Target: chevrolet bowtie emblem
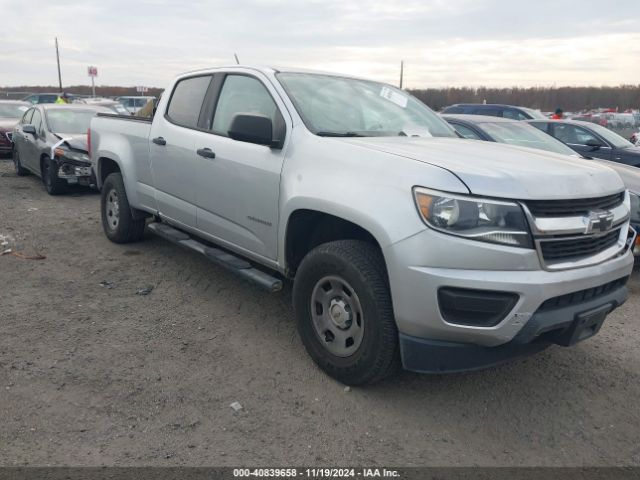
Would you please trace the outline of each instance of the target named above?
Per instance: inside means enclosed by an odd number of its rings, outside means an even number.
[[[609,211],[592,211],[586,216],[582,218],[585,224],[585,233],[587,234],[599,232],[605,232],[612,228],[614,218],[614,214]]]

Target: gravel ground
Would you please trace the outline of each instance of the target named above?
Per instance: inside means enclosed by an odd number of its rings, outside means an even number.
[[[61,197],[48,197],[36,177],[16,177],[9,160],[0,160],[0,234],[8,238],[11,248],[28,256],[44,255],[46,259],[32,260],[4,254],[0,259],[0,465],[367,465],[504,465],[517,466],[640,465],[640,410],[637,403],[640,396],[640,277],[636,271],[630,284],[631,300],[609,317],[599,335],[573,348],[553,347],[536,356],[484,372],[427,377],[406,372],[377,386],[347,390],[318,370],[306,354],[295,331],[289,288],[279,294],[267,294],[206,261],[153,236],[141,243],[125,246],[113,245],[103,235],[99,219],[99,195],[83,188]],[[229,405],[237,401],[244,407],[236,413]],[[154,287],[148,295],[136,294],[147,287]]]

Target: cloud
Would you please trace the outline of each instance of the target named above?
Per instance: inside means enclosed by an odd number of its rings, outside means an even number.
[[[490,0],[381,1],[311,0],[192,1],[56,0],[34,0],[1,5],[4,26],[0,31],[0,85],[57,84],[53,39],[56,35],[60,41],[63,84],[89,84],[86,67],[95,64],[99,70],[98,84],[164,86],[177,74],[186,70],[233,63],[236,52],[243,63],[294,66],[348,73],[397,83],[400,59],[406,62],[406,86],[412,87],[458,85],[522,85],[639,83],[640,35],[637,31],[639,12],[635,0],[609,1],[606,8],[597,0],[540,0],[533,2]]]

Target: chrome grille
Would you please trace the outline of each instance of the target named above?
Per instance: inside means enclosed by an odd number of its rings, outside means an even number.
[[[603,197],[584,199],[562,200],[531,200],[525,202],[531,214],[537,217],[552,217],[575,216],[582,216],[587,214],[591,211],[600,210],[609,210],[614,208],[621,204],[624,200],[625,192],[620,193]]]
[[[531,200],[520,202],[527,218],[542,267],[547,270],[560,270],[584,267],[604,262],[624,252],[629,220],[627,192],[621,192],[617,194],[596,198],[561,200]]]
[[[5,134],[7,139],[11,142],[12,142],[12,132],[6,132]]]
[[[573,236],[569,238],[559,238],[540,241],[540,248],[542,256],[546,262],[554,261],[568,261],[583,257],[596,255],[617,244],[620,234],[620,228],[616,229],[602,235],[597,235],[583,236],[583,238]]]

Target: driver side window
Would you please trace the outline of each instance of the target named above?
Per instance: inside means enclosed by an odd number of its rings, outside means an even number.
[[[35,110],[32,118],[31,121],[35,128],[37,133],[40,134],[42,130],[42,118],[41,113],[37,110]]]
[[[276,125],[278,111],[277,106],[264,85],[255,78],[243,75],[228,75],[225,79],[215,110],[212,127],[212,131],[221,135],[227,136],[234,118],[238,113],[249,114],[259,114],[270,118],[273,124]]]
[[[586,146],[589,141],[593,141],[597,142],[599,141],[595,136],[583,128],[567,124],[556,124],[554,127],[554,136],[558,139],[567,144],[582,145]]]
[[[32,108],[28,110],[27,111],[23,116],[20,123],[23,125],[29,124],[31,121],[32,116],[34,112],[34,109]]]

